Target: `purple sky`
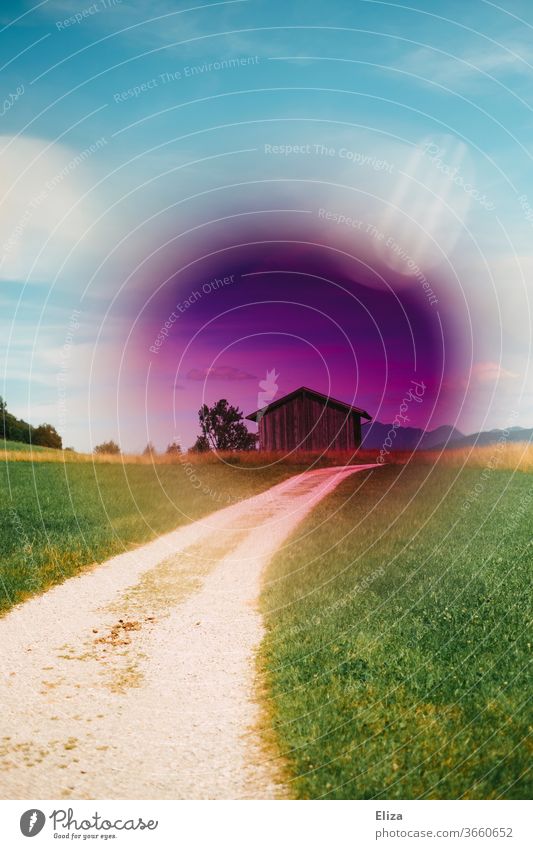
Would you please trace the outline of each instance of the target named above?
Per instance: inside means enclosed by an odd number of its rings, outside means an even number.
[[[419,282],[406,286],[405,279],[374,262],[371,267],[340,252],[340,246],[320,244],[316,232],[306,245],[295,239],[280,243],[281,235],[226,230],[211,245],[210,256],[187,265],[181,252],[179,259],[171,253],[153,265],[138,289],[137,318],[125,351],[119,397],[123,418],[143,405],[146,436],[162,448],[170,438],[178,437],[184,446],[191,445],[197,433],[197,411],[202,403],[225,397],[248,413],[258,408],[259,383],[273,368],[279,376],[276,398],[304,385],[366,409],[373,417],[385,422],[393,420],[414,379],[426,387],[422,402],[410,404],[408,424],[430,428],[456,420],[466,367],[451,296],[446,303],[431,304]],[[203,255],[197,243],[188,245],[191,256]]]

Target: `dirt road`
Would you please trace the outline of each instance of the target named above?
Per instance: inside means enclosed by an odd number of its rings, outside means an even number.
[[[0,789],[2,798],[110,798],[127,799],[274,798],[285,793],[255,731],[260,711],[254,697],[254,656],[264,632],[257,606],[262,571],[270,558],[308,512],[346,476],[370,466],[353,466],[308,472],[113,559],[17,607],[0,622],[0,643],[3,653],[0,728]]]

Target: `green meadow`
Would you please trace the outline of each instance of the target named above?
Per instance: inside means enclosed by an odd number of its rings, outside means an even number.
[[[252,496],[300,470],[298,466],[284,467],[279,465],[258,471],[247,467],[231,466],[223,462],[166,464],[105,462],[93,463],[84,458],[77,462],[75,456],[65,463],[49,460],[49,451],[44,456],[48,462],[36,462],[4,460],[0,466],[0,612],[5,612],[14,604],[57,583],[96,563],[239,500]]]
[[[532,790],[529,770],[531,766],[529,676],[533,510],[533,475],[499,470],[482,476],[482,469],[412,465],[385,467],[353,476],[321,503],[268,568],[261,604],[268,629],[260,660],[266,683],[266,712],[292,795],[303,799],[528,798]]]
[[[26,443],[15,441],[0,439],[0,451],[13,452],[45,452],[50,450],[43,446],[31,445]]]

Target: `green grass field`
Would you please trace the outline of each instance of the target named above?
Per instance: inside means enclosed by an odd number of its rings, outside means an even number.
[[[22,451],[25,452],[43,452],[53,450],[42,446],[32,445],[25,443],[14,441],[6,440],[2,438],[0,441],[0,450],[10,452]]]
[[[93,466],[90,462],[7,462],[0,465],[0,612],[4,612],[17,602],[77,573],[83,568],[155,537],[243,498],[249,497],[299,471],[297,466],[284,467],[280,465],[259,471],[248,468],[232,467],[220,462],[165,465],[102,463]]]
[[[297,531],[284,553],[279,554],[269,569],[261,603],[268,629],[260,661],[266,684],[266,714],[274,727],[275,743],[284,760],[289,786],[297,798],[528,798],[532,789],[528,774],[531,762],[528,660],[530,649],[533,475],[498,470],[482,477],[482,469],[418,466],[386,467],[354,476],[338,488]]]

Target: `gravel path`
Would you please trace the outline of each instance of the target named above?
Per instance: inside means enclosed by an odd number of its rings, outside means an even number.
[[[349,474],[373,466],[352,466],[308,472],[115,558],[19,606],[0,621],[0,642],[3,652],[3,691],[0,725],[1,798],[104,798],[132,799],[273,798],[285,795],[256,732],[260,711],[254,697],[254,656],[264,632],[257,606],[262,571],[272,555],[315,504]]]

